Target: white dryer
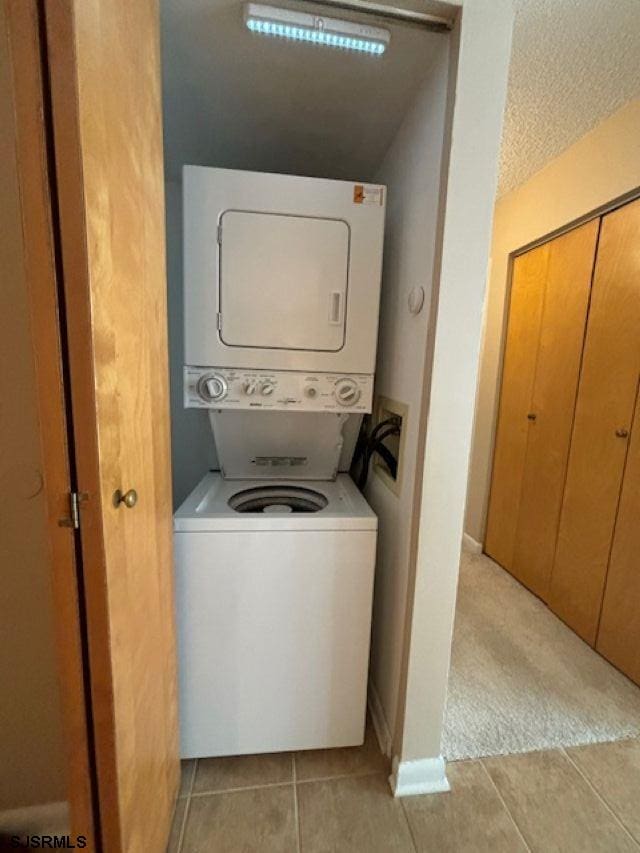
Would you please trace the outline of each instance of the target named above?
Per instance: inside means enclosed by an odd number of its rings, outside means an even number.
[[[373,375],[377,338],[386,187],[349,182],[191,166],[183,168],[185,366],[189,368],[253,368],[262,371],[286,370]]]
[[[194,757],[355,745],[363,741],[377,519],[347,474],[363,413],[371,412],[381,270],[385,188],[344,182],[193,167],[184,168],[185,406],[209,410],[221,473],[208,473],[175,514],[176,583],[182,756]]]

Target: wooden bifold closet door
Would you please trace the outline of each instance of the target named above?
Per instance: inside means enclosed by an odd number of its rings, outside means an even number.
[[[537,595],[546,598],[552,566],[569,449],[598,231],[598,221],[591,221],[514,259],[508,327],[485,551]]]
[[[588,643],[595,645],[627,457],[640,373],[640,204],[639,200],[603,216],[593,284],[591,305],[559,533],[549,597],[550,607]],[[629,468],[627,475],[630,479],[634,472]]]
[[[546,603],[569,626],[636,682],[640,682],[640,198],[515,258],[485,551]]]
[[[640,397],[637,402],[626,466],[603,602],[596,649],[640,685]]]

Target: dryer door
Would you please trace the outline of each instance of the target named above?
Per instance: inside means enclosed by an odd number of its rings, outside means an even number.
[[[344,220],[230,210],[221,216],[220,251],[220,338],[227,346],[293,350],[337,352],[344,346],[350,236],[348,224]]]

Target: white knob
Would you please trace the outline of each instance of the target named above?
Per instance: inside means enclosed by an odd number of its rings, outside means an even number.
[[[255,380],[247,380],[244,384],[243,389],[245,394],[249,395],[253,395],[257,388],[257,384]]]
[[[215,401],[223,399],[226,395],[228,390],[226,380],[222,376],[215,374],[207,374],[201,378],[198,384],[198,390],[201,397],[206,401]]]
[[[361,391],[356,382],[351,379],[343,379],[336,384],[335,391],[335,397],[338,403],[343,406],[350,406],[356,404],[360,398],[361,394]]]
[[[266,381],[261,384],[261,388],[260,388],[262,395],[268,396],[272,394],[275,388],[274,382]]]
[[[312,385],[310,385],[305,388],[304,394],[309,398],[314,398],[316,397],[318,392],[316,387]]]

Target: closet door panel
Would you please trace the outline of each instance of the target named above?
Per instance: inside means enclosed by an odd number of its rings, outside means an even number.
[[[557,238],[550,242],[544,309],[541,328],[531,410],[536,419],[528,421],[528,437],[513,563],[513,574],[539,597],[546,599],[554,555],[575,406],[599,223],[594,220]]]
[[[638,399],[626,467],[609,568],[607,577],[597,644],[597,650],[640,686],[640,399]]]
[[[88,666],[100,833],[99,853],[166,853],[180,775],[174,613],[165,244],[165,221],[161,98],[159,14],[156,0],[46,0],[47,53],[52,99],[61,249],[77,486],[85,495],[80,511],[83,590],[87,616]],[[132,503],[122,505],[122,493],[132,489]]]
[[[551,579],[549,603],[556,613],[590,644],[595,643],[604,585],[627,451],[627,436],[633,416],[640,369],[640,200],[603,216],[596,264],[585,348],[555,561]]]
[[[518,257],[514,261],[500,403],[485,547],[486,553],[507,569],[511,569],[513,558],[522,480],[525,462],[528,426],[527,414],[530,409],[535,373],[540,327],[544,302],[544,291],[549,255],[549,245],[544,245]]]

